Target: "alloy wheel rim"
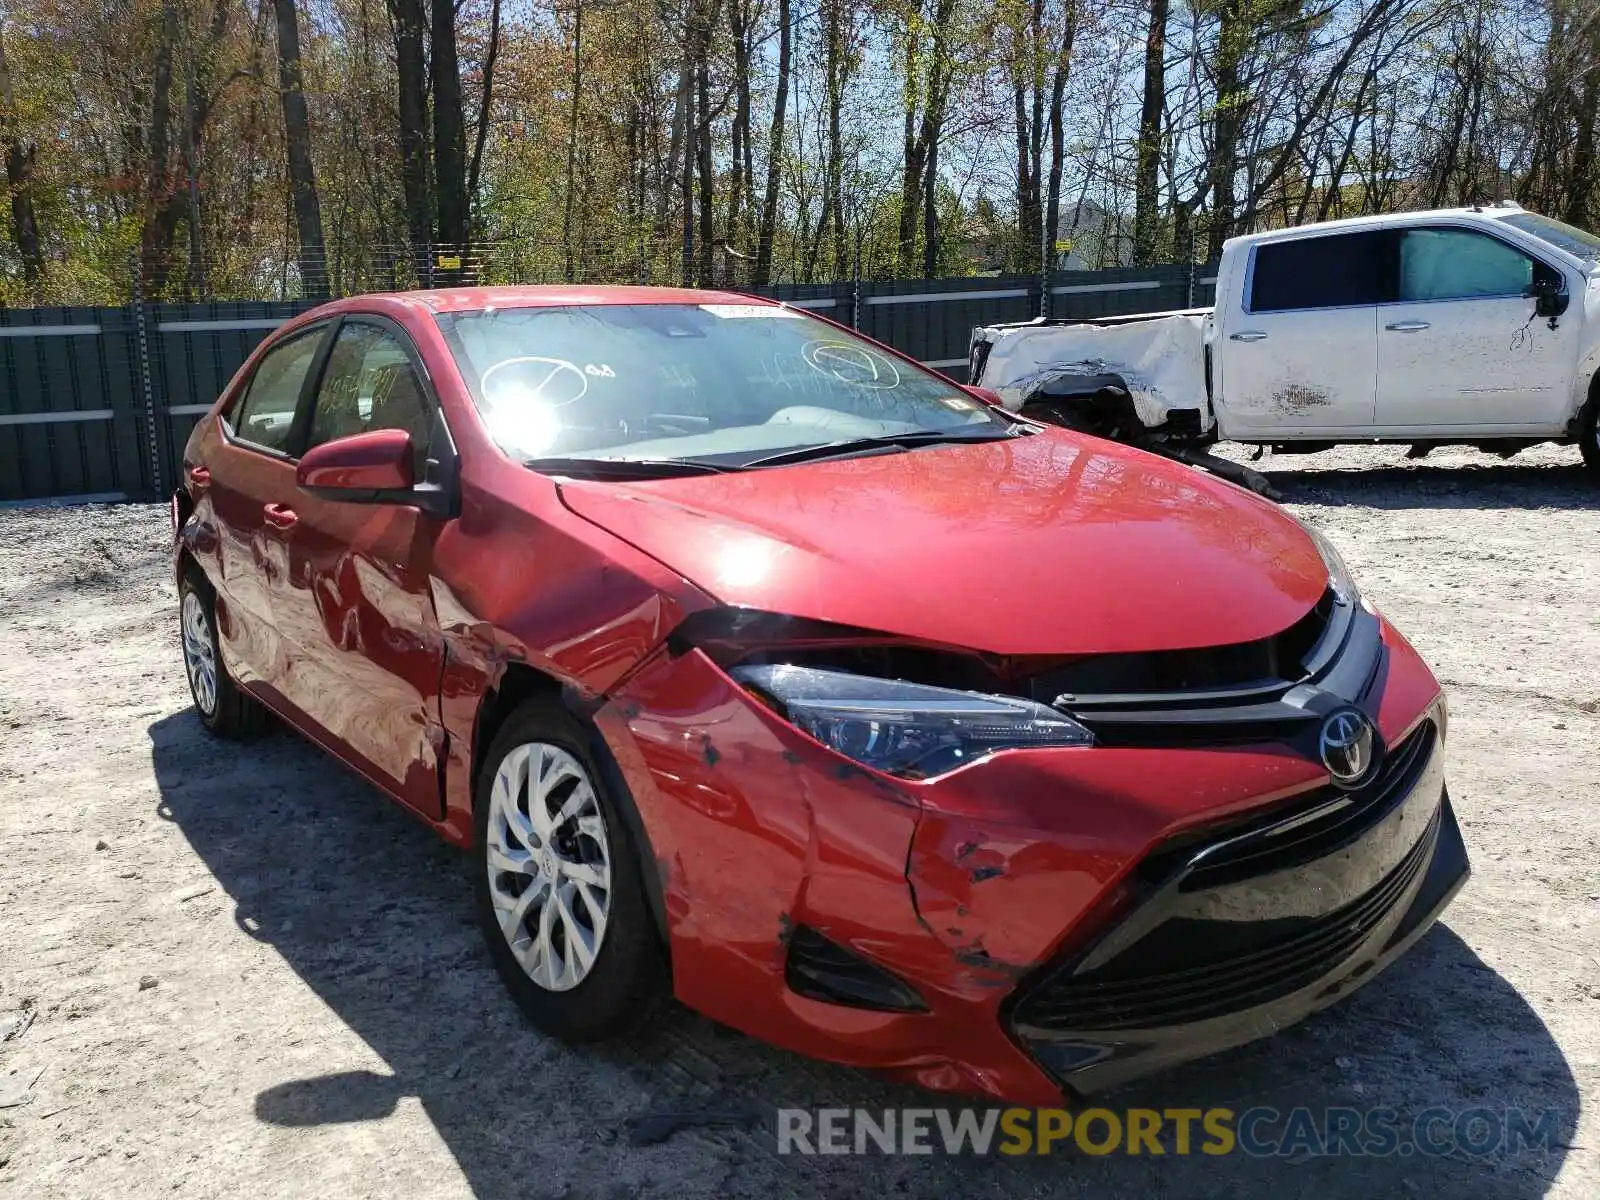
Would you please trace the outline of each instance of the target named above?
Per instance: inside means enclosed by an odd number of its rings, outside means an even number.
[[[209,625],[199,596],[192,590],[185,593],[181,613],[181,624],[183,648],[186,670],[195,702],[202,713],[209,717],[215,713],[217,694],[216,655]]]
[[[484,862],[496,920],[512,954],[533,983],[546,991],[561,992],[575,988],[590,974],[603,943],[612,903],[611,850],[606,826],[591,779],[579,759],[560,746],[535,742],[514,747],[501,761],[492,784]]]

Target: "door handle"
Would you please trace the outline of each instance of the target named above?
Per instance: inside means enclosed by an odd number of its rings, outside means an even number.
[[[270,503],[263,507],[263,517],[267,523],[277,528],[286,530],[291,528],[298,522],[298,516],[294,511],[278,504]]]
[[[1407,320],[1386,325],[1386,330],[1405,333],[1422,331],[1430,328],[1430,324],[1426,321],[1414,320]]]
[[[1267,339],[1267,332],[1257,330],[1245,330],[1230,335],[1230,340],[1241,342],[1256,342]]]
[[[208,467],[198,465],[188,468],[188,477],[191,484],[197,487],[204,487],[208,485],[211,479],[211,473]]]

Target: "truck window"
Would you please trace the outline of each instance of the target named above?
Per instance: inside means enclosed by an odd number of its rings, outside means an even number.
[[[1366,305],[1374,305],[1384,300],[1383,272],[1385,233],[1379,231],[1305,238],[1260,244],[1255,249],[1248,308],[1252,313]]]
[[[1431,301],[1526,295],[1533,280],[1535,261],[1521,251],[1489,235],[1468,229],[1407,229],[1401,234],[1399,254],[1399,300],[1404,301]]]

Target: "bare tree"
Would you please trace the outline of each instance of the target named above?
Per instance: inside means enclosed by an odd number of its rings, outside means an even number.
[[[295,0],[273,0],[277,37],[280,99],[284,123],[289,185],[296,226],[302,285],[307,296],[319,297],[328,295],[328,272],[321,211],[312,156],[310,120],[305,96],[297,15]]]
[[[22,134],[16,115],[16,103],[10,68],[5,51],[3,12],[0,15],[0,148],[4,157],[7,184],[11,197],[12,232],[28,282],[36,283],[44,273],[44,259],[36,213],[32,197],[32,173],[37,151],[36,145]]]

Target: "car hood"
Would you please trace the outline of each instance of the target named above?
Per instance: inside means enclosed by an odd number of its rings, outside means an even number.
[[[656,558],[725,604],[838,623],[997,654],[1067,654],[1165,650],[1246,642],[1279,634],[1310,610],[1327,588],[1327,570],[1309,536],[1272,503],[1196,470],[1106,441],[1052,429],[1026,437],[744,472],[632,483],[563,481],[559,492],[569,509]]]

